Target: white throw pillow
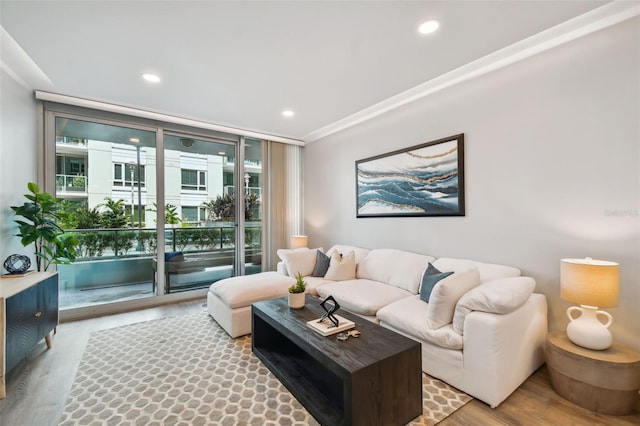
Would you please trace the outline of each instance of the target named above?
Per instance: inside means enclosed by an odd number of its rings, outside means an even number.
[[[355,252],[351,251],[341,257],[337,251],[334,251],[331,256],[330,264],[324,278],[329,280],[340,281],[355,279],[356,277],[356,260]]]
[[[322,247],[316,249],[311,249],[298,251],[294,251],[278,253],[285,263],[288,275],[291,277],[296,277],[299,272],[303,276],[310,276],[314,270],[318,250],[322,251]]]
[[[458,301],[466,292],[480,284],[479,268],[474,268],[469,270],[461,272],[457,272],[439,281],[432,290],[429,300],[427,314],[427,323],[430,328],[436,329],[446,325],[452,323],[455,308]]]
[[[306,247],[301,247],[303,248],[291,249],[278,249],[277,252],[278,257],[283,261],[286,261],[284,257],[285,256],[290,253],[304,251],[306,251],[310,249]]]
[[[534,279],[530,277],[512,277],[486,282],[472,289],[462,296],[457,303],[453,318],[453,330],[460,334],[463,334],[463,328],[466,315],[473,311],[478,311],[501,314],[506,314],[520,307],[529,297],[532,294],[536,284]]]

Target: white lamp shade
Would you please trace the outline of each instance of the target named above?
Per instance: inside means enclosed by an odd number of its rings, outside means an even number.
[[[617,263],[586,258],[587,259],[561,259],[561,297],[565,300],[578,304],[599,307],[613,307],[618,304],[619,294],[619,266]]]
[[[290,241],[290,248],[293,249],[307,247],[308,243],[308,237],[305,235],[292,235]]]

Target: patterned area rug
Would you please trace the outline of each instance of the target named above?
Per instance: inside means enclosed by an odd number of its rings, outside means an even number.
[[[317,422],[251,351],[251,336],[231,339],[206,312],[145,322],[92,333],[80,363],[78,370],[59,425],[172,425],[189,426],[196,425],[317,425]],[[423,415],[413,421],[410,425],[434,425],[468,402],[472,398],[440,381],[423,374]]]

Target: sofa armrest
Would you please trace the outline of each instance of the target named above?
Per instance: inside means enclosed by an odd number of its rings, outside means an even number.
[[[547,303],[544,295],[533,293],[522,306],[506,314],[499,314],[475,311],[468,314],[464,323],[463,346],[465,391],[475,397],[495,407],[505,399],[544,362],[544,343],[547,330]]]
[[[287,268],[286,267],[283,261],[279,261],[276,266],[276,271],[281,274],[287,276],[288,276]]]
[[[534,278],[519,276],[499,279],[483,283],[465,293],[458,301],[456,305],[453,317],[453,329],[458,333],[463,334],[465,317],[472,311],[480,311],[489,313],[506,314],[516,309],[526,302],[532,294],[536,285]]]

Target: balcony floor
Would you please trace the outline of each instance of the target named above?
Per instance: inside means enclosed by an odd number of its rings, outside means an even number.
[[[60,309],[68,309],[84,307],[101,304],[144,298],[153,296],[151,280],[146,283],[142,283],[123,285],[119,285],[91,288],[73,288],[65,289],[61,287],[59,291],[59,301]]]

